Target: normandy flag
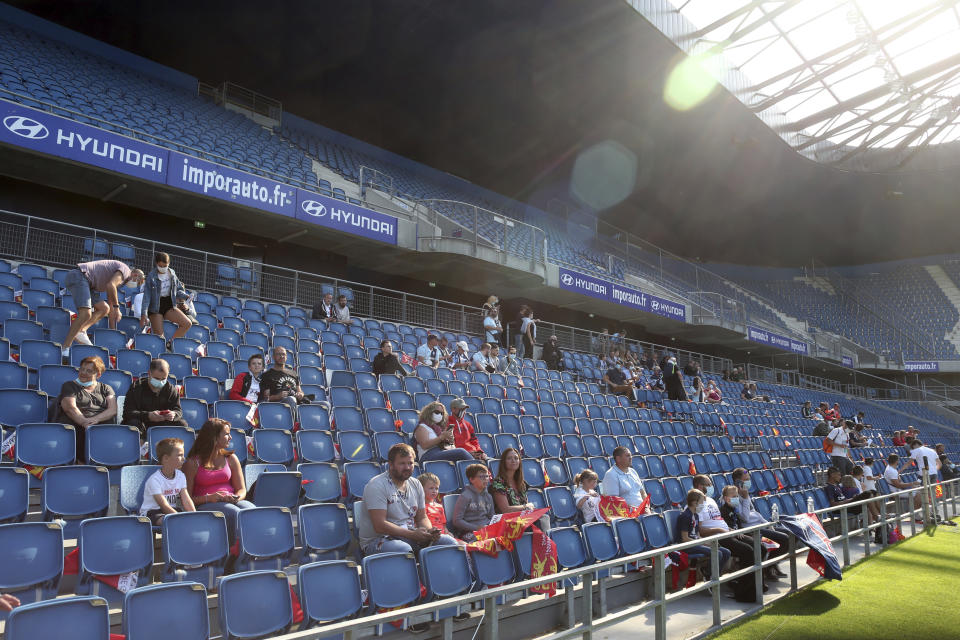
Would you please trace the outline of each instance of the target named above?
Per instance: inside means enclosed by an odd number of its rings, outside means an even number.
[[[524,531],[548,512],[550,508],[541,508],[527,511],[495,515],[493,521],[488,525],[474,532],[477,540],[466,545],[469,552],[479,552],[496,557],[501,549],[510,551],[514,548],[513,542],[521,537]]]
[[[533,534],[531,548],[531,578],[536,578],[554,574],[558,571],[558,558],[556,544],[537,527],[533,525]],[[530,593],[543,594],[549,597],[556,596],[557,582],[550,582],[530,589]]]
[[[943,488],[941,483],[939,481],[935,486],[935,497],[938,498],[942,498],[944,494]]]
[[[644,513],[650,502],[649,494],[639,506],[631,508],[622,497],[614,496],[605,496],[601,497],[597,509],[598,513],[602,516],[603,520],[610,521],[619,518],[635,518]]]

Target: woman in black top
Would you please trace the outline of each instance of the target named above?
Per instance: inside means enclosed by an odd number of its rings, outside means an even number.
[[[399,373],[405,376],[407,372],[403,368],[397,357],[392,350],[392,344],[390,340],[385,339],[380,343],[381,352],[374,357],[372,364],[372,370],[374,374],[378,375]]]

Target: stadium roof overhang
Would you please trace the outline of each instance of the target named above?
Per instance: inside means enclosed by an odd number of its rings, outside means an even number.
[[[626,0],[635,9],[699,65],[699,74],[712,76],[795,150],[811,160],[846,170],[874,172],[936,170],[960,164],[960,16],[958,0],[670,0]]]

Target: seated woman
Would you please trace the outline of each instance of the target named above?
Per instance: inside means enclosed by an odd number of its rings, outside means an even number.
[[[187,455],[187,459],[182,468],[187,481],[187,487],[197,511],[218,511],[226,515],[226,522],[230,539],[234,539],[238,514],[240,510],[255,507],[253,503],[245,500],[246,492],[243,473],[238,457],[227,449],[232,439],[230,424],[225,420],[213,418],[206,421],[197,434],[195,441]]]
[[[722,392],[715,382],[712,380],[708,380],[706,388],[706,402],[714,404],[719,404],[723,402]]]
[[[497,474],[493,479],[489,488],[494,500],[494,505],[497,513],[502,514],[533,510],[536,506],[527,500],[527,493],[529,486],[525,481],[519,452],[515,448],[509,447],[501,453]],[[537,523],[542,531],[550,531],[549,515],[544,515]]]
[[[235,378],[229,394],[229,399],[242,401],[248,404],[252,404],[257,402],[260,395],[260,382],[265,366],[265,361],[263,355],[259,354],[253,354],[248,360],[248,372],[241,373]]]
[[[433,402],[426,405],[419,415],[419,422],[414,432],[414,436],[417,442],[417,457],[420,462],[436,460],[446,460],[455,462],[461,460],[475,460],[470,452],[454,446],[455,436],[453,426],[448,424],[448,417],[446,409],[441,402]]]
[[[63,383],[56,401],[57,411],[56,421],[76,427],[76,451],[77,461],[81,464],[86,464],[85,451],[85,429],[94,424],[113,423],[117,415],[117,404],[115,392],[109,385],[99,382],[99,378],[106,368],[101,358],[92,355],[81,360],[77,379]]]
[[[692,392],[690,399],[694,402],[706,402],[706,389],[700,376],[693,376],[691,388]]]

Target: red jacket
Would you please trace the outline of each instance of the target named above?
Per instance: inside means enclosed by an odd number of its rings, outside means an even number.
[[[448,425],[453,428],[455,437],[455,446],[464,449],[469,452],[475,452],[482,451],[475,434],[473,425],[468,421],[462,418],[457,418],[451,414],[448,420]]]
[[[229,393],[229,399],[249,402],[246,397],[251,385],[252,378],[250,372],[240,374],[236,377]]]

